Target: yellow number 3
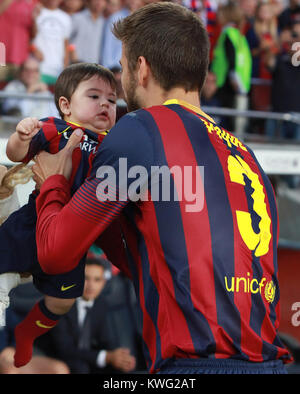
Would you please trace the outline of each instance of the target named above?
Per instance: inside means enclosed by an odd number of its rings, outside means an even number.
[[[244,242],[251,251],[255,250],[255,256],[259,257],[264,255],[269,251],[269,247],[271,236],[270,228],[271,222],[270,218],[268,214],[265,202],[265,195],[257,174],[253,172],[246,162],[238,156],[235,157],[231,155],[228,158],[228,169],[231,181],[245,186],[244,175],[246,175],[251,182],[251,186],[254,190],[251,196],[253,199],[253,209],[258,214],[261,219],[259,223],[259,234],[253,231],[251,216],[249,212],[236,210],[236,214],[239,231]]]

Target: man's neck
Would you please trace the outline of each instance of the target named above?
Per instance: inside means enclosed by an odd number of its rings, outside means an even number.
[[[152,93],[145,96],[143,101],[144,107],[148,107],[157,105],[161,105],[167,101],[176,99],[177,100],[186,102],[196,107],[200,108],[200,100],[198,91],[192,91],[186,92],[182,87],[178,87],[170,90],[166,92],[166,91],[159,89],[153,89]]]

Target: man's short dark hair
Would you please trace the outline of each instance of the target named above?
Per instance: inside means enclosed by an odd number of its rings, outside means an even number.
[[[56,82],[54,90],[54,95],[55,103],[61,117],[62,119],[64,116],[59,107],[59,98],[63,96],[70,100],[72,96],[79,84],[81,82],[89,79],[96,75],[96,76],[110,84],[110,85],[115,91],[117,86],[115,78],[112,72],[106,68],[98,64],[94,63],[75,63],[65,68],[59,76]]]
[[[174,87],[182,87],[187,91],[201,91],[206,77],[209,61],[209,41],[207,32],[199,17],[187,8],[171,2],[159,2],[144,6],[125,18],[114,23],[113,32],[116,37],[121,40],[125,47],[125,52],[130,72],[135,70],[139,56],[144,56],[149,64],[154,77],[163,89],[167,91]]]

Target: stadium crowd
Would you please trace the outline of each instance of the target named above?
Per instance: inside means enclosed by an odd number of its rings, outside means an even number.
[[[202,95],[202,105],[230,108],[245,110],[257,110],[296,114],[300,112],[299,103],[296,97],[300,79],[298,52],[300,37],[300,0],[173,0],[191,9],[203,20],[209,34],[211,46],[211,67]],[[113,22],[154,0],[3,0],[0,7],[0,42],[4,43],[6,51],[6,67],[0,67],[0,87],[7,93],[32,93],[43,97],[53,90],[56,79],[65,66],[75,62],[97,62],[111,69],[119,79],[120,71],[121,43],[112,35],[111,28]],[[228,129],[264,135],[271,138],[276,137],[299,140],[300,136],[300,128],[296,123],[259,120],[247,122],[239,117],[225,117],[221,120]],[[1,110],[2,115],[13,115],[42,117],[56,114],[55,107],[48,104],[46,100],[37,101],[9,99],[2,103]],[[120,105],[124,104],[120,87]]]
[[[121,43],[115,39],[110,28],[115,21],[128,15],[152,0],[3,0],[0,5],[0,42],[5,44],[6,67],[0,67],[0,89],[9,94],[20,93],[37,94],[42,100],[8,98],[0,102],[0,115],[9,115],[21,117],[31,116],[41,118],[51,115],[58,116],[55,106],[43,98],[51,97],[57,77],[67,65],[78,62],[88,62],[99,63],[112,70],[119,82],[118,98],[120,117],[124,111],[124,101],[120,80]],[[193,10],[203,21],[208,31],[211,45],[210,58],[210,69],[202,94],[201,105],[208,106],[290,113],[300,113],[300,104],[296,97],[300,79],[296,43],[300,42],[300,0],[238,0],[234,1],[218,0],[174,0]],[[47,373],[102,373],[139,372],[146,369],[141,354],[141,335],[137,317],[136,302],[130,283],[105,260],[105,285],[96,298],[107,304],[107,310],[101,312],[107,321],[107,329],[101,341],[91,338],[97,346],[97,361],[101,351],[110,352],[110,362],[97,364],[95,354],[91,355],[79,345],[78,353],[70,354],[62,345],[64,336],[75,323],[67,319],[47,337],[42,337],[36,347],[29,371]],[[23,373],[14,369],[12,361],[14,342],[12,333],[15,326],[25,315],[40,295],[31,293],[33,285],[29,284],[15,289],[5,329],[0,330],[0,373]],[[233,131],[244,129],[248,132],[296,140],[300,140],[300,124],[289,122],[277,123],[271,120],[245,122],[244,119],[224,117],[221,121],[223,125]],[[104,261],[97,250],[92,250],[92,258]],[[134,359],[129,359],[127,353],[128,348]],[[119,359],[127,360],[126,368]],[[25,301],[27,296],[31,296],[27,306]],[[34,369],[46,365],[46,370]],[[75,358],[77,363],[67,363]],[[106,338],[107,333],[114,334]]]

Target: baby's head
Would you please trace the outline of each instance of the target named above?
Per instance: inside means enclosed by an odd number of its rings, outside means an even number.
[[[76,63],[65,68],[58,78],[55,87],[55,103],[61,117],[66,121],[74,123],[98,133],[102,131],[110,129],[115,124],[116,116],[116,101],[117,97],[116,90],[116,82],[113,73],[109,70],[100,65],[92,63]]]

